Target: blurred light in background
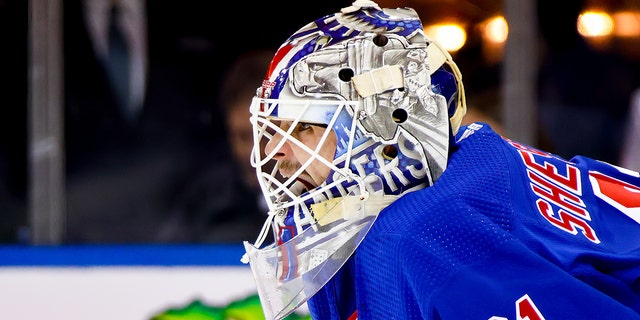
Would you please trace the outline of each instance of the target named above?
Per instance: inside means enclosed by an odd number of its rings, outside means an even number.
[[[607,36],[611,34],[613,30],[613,20],[608,14],[604,12],[594,11],[585,11],[579,15],[577,22],[577,29],[580,35],[584,37],[594,37]]]
[[[508,35],[508,25],[506,19],[502,16],[495,16],[481,23],[482,25],[482,35],[485,40],[492,43],[497,43],[501,44],[507,41]]]
[[[377,0],[381,7],[390,8],[408,6],[415,9],[423,21],[425,33],[439,42],[453,55],[464,55],[467,49],[471,51],[478,49],[482,51],[482,63],[493,65],[503,61],[506,42],[515,22],[505,20],[503,1],[481,0]],[[581,0],[580,18],[573,22],[579,35],[593,48],[603,52],[622,54],[636,61],[640,61],[640,0]],[[550,14],[551,19],[559,18],[559,15]]]
[[[480,36],[485,52],[494,52],[485,57],[487,60],[495,62],[496,58],[501,59],[501,53],[509,33],[509,27],[505,17],[499,14],[479,22],[447,22],[425,25],[424,29],[426,34],[442,44],[452,54],[462,49],[469,40]],[[596,47],[601,47],[605,44],[611,42],[613,37],[636,41],[640,41],[640,11],[635,10],[606,11],[600,7],[583,10],[576,22],[576,28],[579,34]],[[472,25],[472,28],[466,28],[465,25]]]
[[[640,11],[621,11],[613,14],[614,30],[614,34],[619,37],[640,37]]]
[[[576,23],[577,29],[580,35],[594,48],[603,51],[616,51],[631,59],[640,60],[640,8],[608,8],[600,6],[587,8],[580,14]]]
[[[578,18],[577,24],[578,32],[584,37],[604,37],[608,36],[625,37],[640,37],[640,12],[636,11],[619,11],[612,14],[602,11],[584,11]]]
[[[451,52],[455,52],[462,48],[466,42],[467,35],[464,27],[459,24],[455,23],[443,23],[441,24],[437,24],[426,26],[424,29],[426,34],[430,37],[434,39],[442,45],[447,51]]]
[[[509,30],[506,19],[500,15],[496,15],[481,22],[474,25],[470,32],[479,32],[482,40],[483,54],[486,61],[492,63],[497,63],[503,58],[504,46],[507,39]],[[426,34],[437,41],[449,52],[453,54],[462,48],[467,44],[468,32],[464,24],[456,22],[445,22],[429,25],[425,25],[424,29]]]

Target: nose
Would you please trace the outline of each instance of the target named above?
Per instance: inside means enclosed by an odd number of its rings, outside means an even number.
[[[279,149],[275,150],[275,154],[272,158],[279,161],[286,158],[291,154],[291,148],[288,142],[286,140]],[[271,154],[281,141],[284,137],[276,132],[273,137],[266,143],[264,151],[266,155]]]

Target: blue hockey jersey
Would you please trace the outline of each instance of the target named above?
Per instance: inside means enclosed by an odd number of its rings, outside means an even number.
[[[345,266],[307,303],[313,319],[480,319],[486,320],[549,319],[640,319],[640,178],[638,173],[580,156],[567,161],[556,156],[501,137],[485,124],[476,123],[461,128],[446,170],[433,186],[407,194],[382,211],[369,233]]]

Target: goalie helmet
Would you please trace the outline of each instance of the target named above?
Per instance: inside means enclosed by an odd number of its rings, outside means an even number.
[[[251,122],[254,129],[254,148],[251,159],[269,208],[269,216],[255,244],[245,243],[246,254],[242,260],[251,264],[266,319],[281,319],[292,312],[320,289],[340,268],[359,245],[381,210],[402,195],[432,185],[446,168],[450,140],[457,130],[466,111],[465,97],[460,73],[449,54],[425,35],[418,14],[411,8],[382,9],[372,1],[357,0],[351,6],[316,20],[297,31],[278,49],[251,106]],[[282,149],[295,148],[306,155],[298,158],[299,163],[285,163]],[[300,139],[299,128],[313,128],[318,133],[311,145]],[[274,232],[276,243],[261,247],[270,229]]]

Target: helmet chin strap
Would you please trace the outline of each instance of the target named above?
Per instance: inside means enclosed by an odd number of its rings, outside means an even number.
[[[361,219],[367,216],[376,216],[383,209],[399,198],[399,195],[369,194],[367,191],[366,194],[358,195],[351,195],[337,198],[333,198],[322,202],[311,205],[314,217],[317,221],[317,225],[324,226],[339,220],[348,220]],[[361,209],[364,205],[364,210]]]

